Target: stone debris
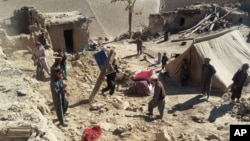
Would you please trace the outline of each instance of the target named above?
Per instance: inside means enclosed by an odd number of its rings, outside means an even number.
[[[239,103],[234,103],[233,107],[229,112],[232,118],[233,117],[234,117],[242,121],[244,121],[249,122],[250,120],[250,98],[246,99],[244,97],[242,98],[241,99]]]
[[[205,138],[205,139],[210,140],[212,140],[221,141],[221,140],[218,136],[214,134],[210,134],[210,135]]]
[[[172,128],[170,127],[165,127],[167,126],[163,127],[162,127],[160,132],[155,134],[157,141],[177,141],[176,136]]]
[[[18,96],[24,96],[28,95],[28,92],[24,89],[22,90],[18,90],[17,93]]]
[[[122,137],[127,137],[131,135],[132,133],[133,128],[134,130],[134,125],[130,123],[128,123],[128,124],[124,126],[120,126],[116,128],[114,132]]]
[[[6,128],[1,128],[1,133],[5,132],[6,134],[0,134],[0,138],[8,140],[8,139],[13,138],[8,136],[6,129],[10,127],[14,128],[15,127],[19,127],[22,125],[27,125],[31,126],[31,133],[28,138],[31,140],[35,140],[37,139],[41,141],[50,140],[57,140],[54,135],[55,133],[61,135],[61,137],[65,137],[60,133],[59,129],[54,126],[53,123],[48,120],[44,115],[51,113],[47,105],[45,98],[39,93],[38,93],[30,87],[29,82],[33,83],[31,79],[23,75],[23,72],[17,70],[10,65],[7,61],[1,60],[0,67],[6,69],[0,69],[0,75],[1,79],[0,84],[0,90],[3,94],[1,95],[2,97],[0,101],[2,103],[7,103],[1,106],[0,115],[0,124],[5,126]],[[39,126],[38,130],[33,129],[37,126]],[[17,131],[16,129],[12,132],[19,132],[19,128]],[[37,83],[34,81],[35,85]]]
[[[203,115],[199,114],[194,114],[196,115],[191,116],[191,119],[196,122],[200,123],[204,123],[205,122],[204,119],[205,119]]]
[[[105,107],[106,105],[106,103],[104,102],[95,102],[97,103],[92,103],[90,106],[90,110],[98,110]]]

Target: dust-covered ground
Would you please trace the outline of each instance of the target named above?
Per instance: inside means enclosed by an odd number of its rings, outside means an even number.
[[[9,50],[8,46],[2,46],[0,69],[0,92],[1,96],[0,121],[0,141],[4,141],[8,140],[3,136],[8,134],[8,127],[32,126],[32,134],[29,140],[70,141],[80,141],[84,129],[99,125],[102,129],[102,134],[99,141],[153,141],[164,134],[170,141],[201,141],[210,140],[225,141],[229,140],[229,126],[232,124],[247,124],[250,120],[238,115],[238,111],[241,107],[241,103],[249,101],[250,86],[243,88],[243,101],[239,104],[234,104],[230,103],[230,92],[222,93],[214,90],[208,102],[201,95],[199,85],[190,84],[186,87],[181,87],[180,81],[164,76],[160,77],[166,88],[167,95],[164,116],[162,120],[155,117],[146,117],[147,105],[152,96],[145,96],[125,95],[131,81],[126,81],[119,86],[116,90],[114,96],[103,96],[98,92],[92,105],[88,103],[89,96],[93,89],[99,74],[98,68],[92,56],[93,52],[83,52],[79,60],[74,61],[72,54],[68,56],[68,65],[69,77],[66,81],[70,95],[68,98],[70,103],[69,108],[70,113],[66,118],[69,122],[69,127],[61,127],[58,122],[55,112],[53,109],[48,75],[46,81],[37,81],[35,78],[35,71],[29,50],[17,48],[4,54],[5,50]],[[143,60],[143,55],[136,56],[136,45],[130,40],[106,43],[104,44],[116,52],[116,56],[121,73],[128,74],[133,74],[138,71],[142,70],[153,69],[156,73],[161,69],[160,64],[154,64],[157,60],[157,53],[165,51],[170,58],[172,53],[182,53],[188,48],[192,41],[187,41],[186,46],[181,46],[181,42],[170,42],[175,39],[180,35],[171,35],[170,40],[166,42],[162,42],[163,38],[159,38],[145,42],[146,52],[155,58],[149,58],[150,62]],[[57,6],[65,10],[69,10],[65,4],[57,1],[47,1],[43,4],[38,1],[32,1],[33,3],[40,3],[36,7],[42,11],[54,4],[55,8],[53,10],[60,11]],[[16,1],[9,0],[0,2],[1,10],[8,9],[1,4],[8,4],[9,9],[14,9],[22,4],[25,4],[31,1]],[[107,31],[107,35],[113,37],[118,34],[118,30],[110,31],[103,26],[108,24],[108,20],[107,23],[102,25],[104,30],[100,30],[100,33]],[[47,54],[49,65],[53,64],[52,50],[47,50]],[[240,29],[245,38],[248,33],[249,27],[242,26]],[[105,2],[100,0],[96,3],[93,2],[91,7],[100,12],[98,4]],[[75,5],[83,5],[81,1],[75,1]],[[107,82],[103,81],[101,88],[105,87]],[[156,107],[153,115],[159,114]],[[13,36],[7,39],[12,40]],[[94,29],[93,32],[99,33]]]

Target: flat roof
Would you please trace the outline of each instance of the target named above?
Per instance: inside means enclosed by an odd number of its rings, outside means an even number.
[[[46,24],[49,25],[54,25],[67,24],[71,23],[80,22],[80,21],[85,22],[88,18],[88,16],[84,16],[83,14],[78,11],[72,11],[70,12],[59,12],[47,13],[43,13],[44,18],[45,16]]]

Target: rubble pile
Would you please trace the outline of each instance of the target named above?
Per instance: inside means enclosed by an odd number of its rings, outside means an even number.
[[[242,121],[249,122],[250,120],[250,98],[247,99],[243,98],[242,98],[239,103],[235,103],[235,104],[231,112],[230,111],[231,116],[235,117],[240,120]]]
[[[137,31],[132,33],[132,39],[135,39],[140,36],[143,41],[147,41],[159,38],[161,35],[162,34],[158,33],[153,34],[149,31],[147,27],[144,27],[141,31]],[[115,38],[114,41],[119,41],[127,39],[129,39],[129,34],[128,32],[123,34],[122,34]]]
[[[229,28],[233,25],[231,23],[224,19],[223,20],[224,15],[223,17],[219,17],[219,13],[212,13],[210,14],[203,19],[197,24],[191,28],[187,30],[180,32],[182,33],[182,37],[187,37],[191,35],[189,34],[195,33],[199,34],[201,33],[213,31],[219,30],[227,28]]]
[[[0,91],[2,99],[0,101],[1,103],[5,103],[1,106],[0,115],[0,140],[10,141],[11,140],[38,140],[42,141],[49,140],[56,140],[56,136],[55,134],[59,135],[63,138],[66,138],[55,125],[47,118],[51,113],[48,106],[47,107],[47,102],[43,95],[37,91],[32,89],[30,86],[31,81],[33,81],[33,78],[25,76],[23,72],[15,68],[5,60],[1,60],[0,67],[1,65],[0,74],[1,79],[0,82]],[[36,82],[38,86],[40,82]]]
[[[233,9],[233,10],[227,12],[227,13],[220,17],[220,13],[216,11],[216,10],[211,13],[207,15],[198,23],[194,26],[186,30],[179,32],[182,33],[181,37],[185,37],[186,38],[190,36],[190,34],[196,33],[197,34],[203,33],[206,32],[221,30],[227,28],[229,28],[233,26],[233,24],[228,21],[225,17],[235,10],[237,9]]]
[[[77,75],[78,80],[85,82],[95,83],[99,75],[100,70],[99,69],[94,59],[93,54],[97,52],[83,52],[83,53],[72,56],[69,60],[71,63],[72,67],[74,67],[74,73],[71,74],[74,74],[76,77]],[[120,73],[117,74],[116,84],[123,86],[121,87],[128,87],[132,83],[132,79],[131,79],[134,74],[134,73],[129,70],[129,67],[128,62],[119,58],[117,58],[117,65],[118,63]]]

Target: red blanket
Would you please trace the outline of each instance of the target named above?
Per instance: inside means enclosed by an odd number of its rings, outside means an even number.
[[[135,81],[148,81],[146,82],[150,83],[151,77],[153,74],[153,70],[147,70],[139,72],[136,74],[135,75],[133,79]]]
[[[100,126],[97,125],[92,128],[86,128],[83,133],[84,134],[84,138],[83,136],[82,141],[97,141],[97,140],[101,135],[101,130]]]

